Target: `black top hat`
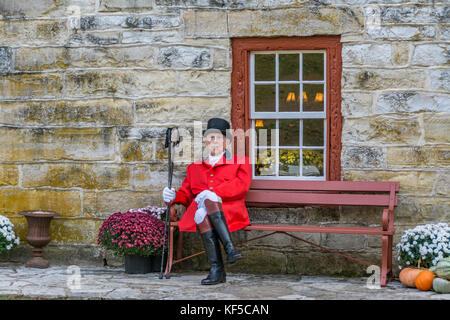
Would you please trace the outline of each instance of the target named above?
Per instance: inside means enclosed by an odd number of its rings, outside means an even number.
[[[205,133],[214,132],[220,131],[224,136],[231,139],[231,135],[229,131],[230,127],[230,123],[226,120],[221,118],[211,118],[210,120],[209,118],[207,125],[207,129],[203,131],[203,135],[205,135]]]

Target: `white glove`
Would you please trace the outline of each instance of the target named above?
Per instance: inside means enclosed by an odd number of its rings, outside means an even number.
[[[195,224],[200,224],[204,219],[206,217],[207,213],[206,209],[204,207],[199,207],[195,213],[194,220],[197,223]]]
[[[176,192],[174,188],[169,189],[168,187],[165,187],[163,191],[163,199],[167,204],[176,198]]]
[[[209,200],[222,203],[222,199],[215,193],[212,191],[208,190],[204,190],[196,196],[195,201],[197,202],[198,206],[203,206],[203,203],[205,199],[209,199]]]

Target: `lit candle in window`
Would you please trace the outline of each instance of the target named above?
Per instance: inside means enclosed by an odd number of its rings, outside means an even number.
[[[287,98],[286,97],[286,102],[291,102],[296,100],[295,93],[293,92],[289,92]]]
[[[308,100],[307,95],[305,91],[303,91],[303,100],[307,101]]]
[[[263,121],[264,120],[256,120],[255,122],[255,126],[258,127],[263,127],[264,126]]]
[[[323,93],[318,93],[320,92],[316,93],[315,100],[315,102],[323,102]]]

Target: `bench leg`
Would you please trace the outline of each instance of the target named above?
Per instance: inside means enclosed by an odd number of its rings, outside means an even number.
[[[172,226],[170,226],[169,237],[170,237],[169,241],[170,245],[169,252],[164,275],[166,278],[170,278],[170,274],[173,263],[173,241],[174,227]]]
[[[179,231],[178,239],[177,254],[177,260],[183,259],[182,258],[183,238],[183,232],[181,231]],[[177,272],[183,272],[182,262],[178,262]]]
[[[392,269],[392,236],[382,236],[382,260],[381,277],[381,281],[380,286],[385,287],[386,286],[388,281],[391,279]]]
[[[393,236],[388,236],[388,266],[387,280],[390,281],[392,280],[392,259],[393,241]]]

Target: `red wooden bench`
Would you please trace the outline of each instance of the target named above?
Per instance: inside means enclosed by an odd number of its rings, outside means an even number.
[[[397,204],[397,194],[399,190],[399,182],[332,181],[263,181],[253,180],[249,191],[246,197],[246,205],[250,207],[287,207],[310,206],[335,207],[340,206],[354,206],[379,207],[383,208],[380,227],[339,227],[329,226],[295,225],[252,224],[244,228],[245,231],[265,231],[272,232],[246,241],[241,244],[278,233],[282,233],[293,238],[360,263],[368,265],[374,265],[369,263],[326,248],[317,244],[307,241],[289,233],[290,232],[321,233],[362,234],[382,236],[381,286],[385,286],[392,277],[392,251],[394,230],[394,208]],[[167,262],[165,273],[170,273],[172,266],[176,264],[204,253],[202,251],[187,257],[182,257],[183,233],[180,231],[177,248],[177,259],[173,260],[173,245],[169,251],[169,258]],[[178,223],[172,219],[169,235],[171,244],[173,242],[173,233]],[[172,205],[171,213],[173,218],[177,216],[177,209]],[[183,207],[182,211],[187,209]]]

